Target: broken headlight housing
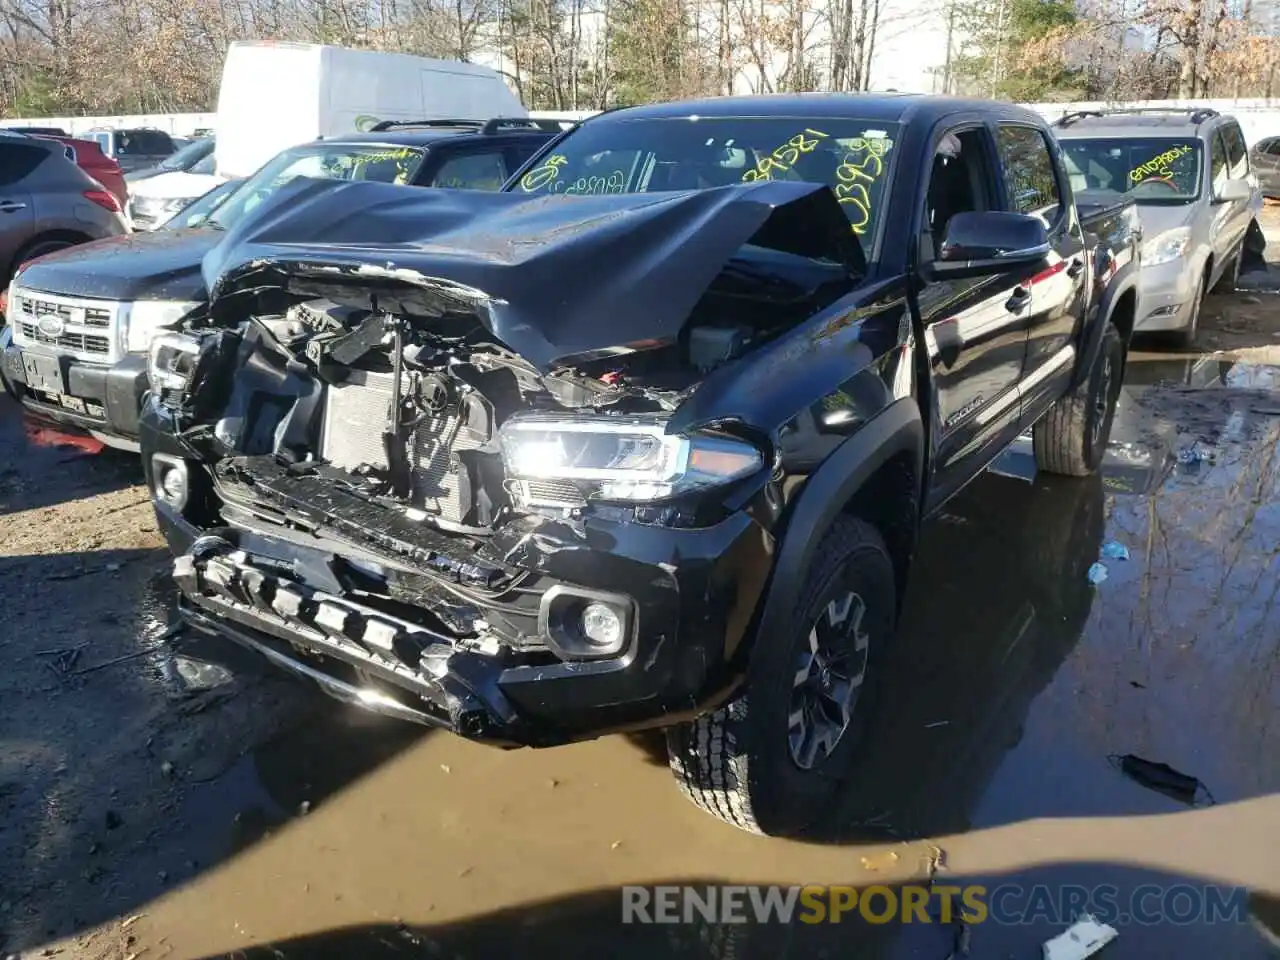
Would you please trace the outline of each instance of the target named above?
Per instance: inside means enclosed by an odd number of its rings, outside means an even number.
[[[119,316],[119,331],[121,350],[127,353],[146,353],[149,349],[152,339],[158,334],[173,327],[200,304],[196,302],[158,300],[154,301],[138,301],[122,306]]]
[[[171,332],[159,335],[151,341],[147,371],[152,396],[162,403],[180,399],[189,385],[199,357],[201,342],[195,338],[184,334]]]
[[[572,483],[586,499],[641,502],[657,501],[732,482],[755,473],[765,465],[764,455],[752,444],[720,434],[700,432],[684,435],[668,434],[662,418],[613,418],[532,415],[511,417],[499,430],[506,478],[518,481],[555,481]]]

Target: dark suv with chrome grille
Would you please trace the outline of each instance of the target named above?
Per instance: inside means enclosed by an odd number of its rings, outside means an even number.
[[[87,431],[112,446],[137,450],[138,413],[146,387],[146,352],[152,337],[204,303],[206,295],[200,262],[238,219],[265,202],[281,185],[296,176],[323,176],[341,180],[384,181],[407,185],[497,190],[508,176],[559,130],[558,125],[516,118],[486,121],[454,120],[413,123],[384,122],[377,130],[301,145],[285,150],[246,180],[221,185],[176,214],[162,228],[83,247],[32,265],[14,280],[15,318],[11,345],[0,335],[6,386],[37,417]]]

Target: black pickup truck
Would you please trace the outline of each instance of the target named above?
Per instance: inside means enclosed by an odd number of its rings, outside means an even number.
[[[1081,216],[1049,130],[1035,114],[1011,105],[917,96],[834,95],[710,100],[622,110],[595,117],[542,150],[501,192],[415,191],[372,183],[296,182],[230,233],[204,264],[211,297],[206,313],[153,343],[141,437],[145,470],[172,551],[183,616],[195,628],[233,638],[350,702],[496,744],[547,746],[633,728],[666,727],[673,772],[694,803],[741,828],[773,834],[801,831],[831,802],[869,728],[879,659],[892,641],[921,523],[1030,426],[1039,468],[1075,477],[1095,472],[1104,452],[1136,313],[1137,221],[1127,205],[1102,198]]]

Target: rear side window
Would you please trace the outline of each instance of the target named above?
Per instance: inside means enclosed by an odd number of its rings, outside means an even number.
[[[19,143],[13,143],[6,141],[0,141],[0,187],[11,186],[26,178],[51,154],[48,150],[34,145]]]
[[[1032,127],[1004,125],[997,131],[997,145],[1004,174],[1009,210],[1038,216],[1051,226],[1062,212],[1057,177],[1048,142],[1042,132]]]
[[[1237,124],[1232,123],[1222,127],[1222,133],[1227,155],[1229,170],[1230,179],[1244,179],[1248,174],[1248,167],[1247,150],[1243,136]]]
[[[498,151],[459,154],[451,157],[442,163],[429,185],[435,187],[482,190],[497,190],[501,188],[507,177],[502,152]]]
[[[542,146],[544,142],[540,140],[535,143],[525,143],[517,142],[508,146],[510,167],[513,171],[523,166]]]

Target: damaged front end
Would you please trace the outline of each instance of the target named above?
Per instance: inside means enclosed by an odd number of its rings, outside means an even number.
[[[631,290],[618,283],[619,317],[572,323],[574,285],[553,270],[591,239],[580,230],[530,257],[509,258],[477,271],[475,245],[488,240],[483,216],[443,251],[388,258],[327,248],[303,256],[247,246],[244,258],[215,284],[209,322],[155,340],[150,359],[151,398],[144,420],[144,462],[162,524],[173,548],[184,613],[196,627],[232,636],[349,700],[388,714],[444,726],[473,738],[516,744],[553,744],[631,725],[664,722],[728,691],[739,673],[738,649],[769,573],[771,538],[749,508],[776,480],[769,434],[728,414],[672,430],[672,416],[710,376],[726,376],[737,359],[815,314],[852,289],[849,263],[758,244],[814,192],[800,189],[783,204],[763,203],[748,217],[734,198],[687,199],[688,242],[706,246],[713,262],[680,266],[684,279],[650,304],[649,337],[640,337]],[[657,215],[670,230],[679,217],[627,200],[615,212],[641,231]],[[556,198],[553,211],[508,211],[508,216],[569,218],[574,199]],[[654,273],[663,274],[663,259],[641,249]]]

